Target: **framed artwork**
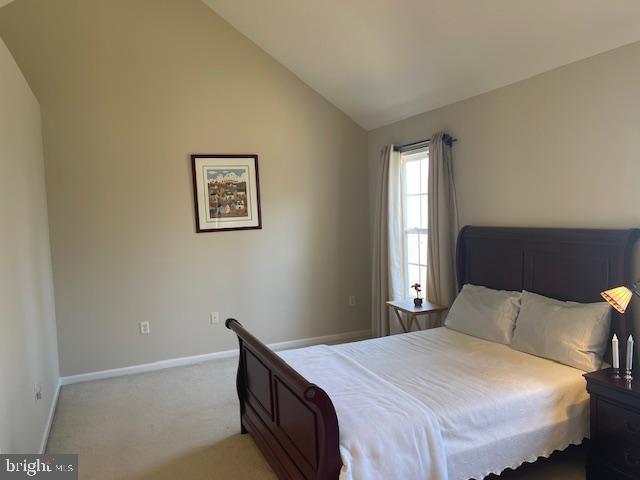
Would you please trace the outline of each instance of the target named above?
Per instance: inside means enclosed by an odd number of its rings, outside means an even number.
[[[258,166],[258,155],[220,154],[195,154],[191,156],[193,173],[196,229],[197,233],[210,232],[255,229],[262,229],[261,218],[259,185]]]

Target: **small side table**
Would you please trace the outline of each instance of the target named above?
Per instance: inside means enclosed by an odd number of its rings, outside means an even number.
[[[590,394],[590,442],[586,465],[586,480],[637,480],[640,476],[640,379],[635,379],[629,382],[623,379],[612,379],[613,369],[606,369],[583,375],[587,382],[587,390]]]
[[[448,309],[448,307],[431,303],[425,300],[421,306],[415,306],[412,299],[409,300],[392,301],[388,301],[385,303],[393,309],[404,332],[406,333],[410,332],[414,323],[414,321],[419,331],[420,325],[418,318],[420,316],[431,317],[432,314],[442,312]],[[408,322],[403,319],[402,313],[406,314]],[[431,326],[431,318],[429,318],[429,329]],[[425,329],[428,328],[425,320]]]

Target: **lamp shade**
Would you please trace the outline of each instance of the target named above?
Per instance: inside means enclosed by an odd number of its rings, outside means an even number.
[[[613,307],[620,313],[624,313],[633,295],[632,291],[628,287],[621,286],[601,292],[601,296]]]

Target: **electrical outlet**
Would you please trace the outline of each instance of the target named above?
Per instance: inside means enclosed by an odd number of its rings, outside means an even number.
[[[42,398],[42,386],[40,383],[36,383],[38,384],[35,384],[34,389],[35,400],[36,402],[41,400]]]
[[[210,322],[212,325],[215,324],[219,324],[219,312],[211,312],[210,315]]]
[[[352,307],[356,306],[357,302],[357,300],[355,295],[350,295],[348,298],[348,304],[351,308]]]
[[[139,328],[140,334],[144,335],[148,335],[150,332],[150,322],[148,321],[142,321],[140,322],[139,323]]]

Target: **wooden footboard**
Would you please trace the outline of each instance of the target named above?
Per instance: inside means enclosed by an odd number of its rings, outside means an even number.
[[[324,390],[309,382],[270,349],[250,333],[236,319],[227,319],[225,326],[235,332],[239,340],[239,365],[237,375],[237,389],[240,405],[241,433],[250,433],[280,479],[337,480],[341,466],[339,447],[339,434],[337,417],[332,402]]]

